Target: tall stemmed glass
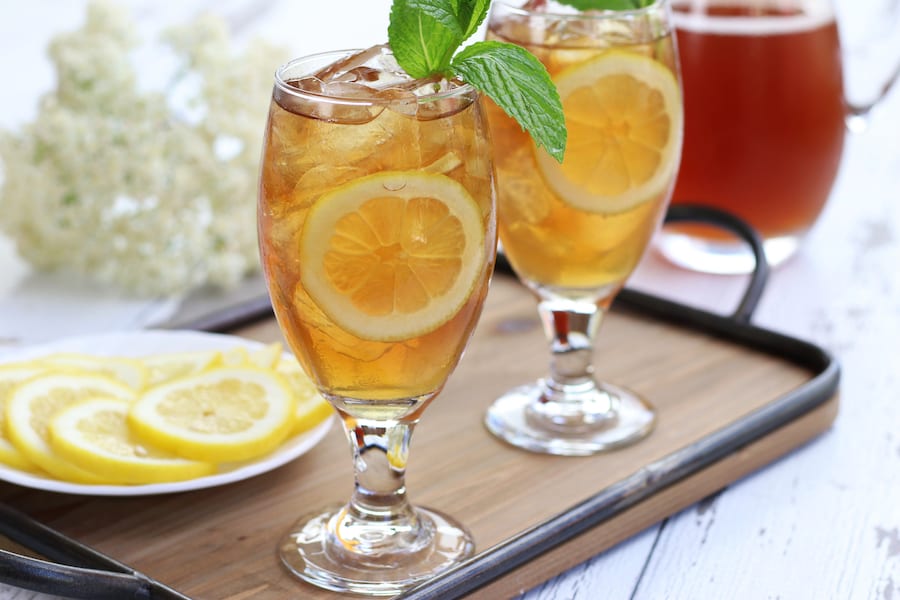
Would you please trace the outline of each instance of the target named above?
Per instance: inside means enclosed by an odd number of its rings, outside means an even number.
[[[551,346],[550,375],[541,380],[509,391],[489,408],[485,421],[490,431],[510,443],[533,451],[564,455],[586,455],[632,443],[649,433],[655,424],[655,409],[635,392],[594,379],[592,363],[595,333],[614,298],[638,263],[667,207],[679,160],[683,126],[681,93],[668,4],[660,0],[641,10],[580,12],[548,0],[531,0],[526,3],[498,0],[492,5],[487,38],[516,43],[529,49],[545,64],[560,93],[568,130],[568,146],[561,166],[533,144],[518,126],[492,105],[488,112],[495,152],[498,181],[498,217],[502,249],[518,276],[537,296],[541,318]],[[641,352],[638,343],[620,352]]]
[[[404,476],[411,433],[427,405],[439,392],[458,361],[480,314],[495,256],[496,236],[493,184],[486,125],[476,91],[467,85],[443,81],[414,82],[404,75],[386,47],[375,47],[365,51],[329,53],[295,60],[277,71],[266,133],[258,214],[260,247],[271,298],[281,329],[299,361],[340,415],[352,450],[356,484],[349,503],[304,515],[280,543],[280,559],[299,577],[327,589],[377,595],[393,595],[472,554],[473,541],[465,529],[437,511],[412,506],[407,499]]]

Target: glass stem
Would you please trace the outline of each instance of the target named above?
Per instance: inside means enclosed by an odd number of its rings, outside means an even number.
[[[406,497],[405,474],[409,445],[415,422],[389,420],[385,421],[361,419],[345,416],[343,421],[352,452],[355,475],[355,486],[350,501],[336,517],[333,532],[340,547],[354,554],[376,556],[381,560],[398,551],[406,554],[430,542],[429,533],[420,526],[417,514]]]
[[[614,400],[609,393],[598,387],[594,377],[593,356],[594,340],[606,311],[595,303],[561,303],[557,301],[543,301],[538,305],[544,329],[551,346],[550,375],[543,381],[544,389],[539,401],[531,406],[529,418],[541,420],[544,427],[555,427],[569,432],[606,425],[613,419]]]

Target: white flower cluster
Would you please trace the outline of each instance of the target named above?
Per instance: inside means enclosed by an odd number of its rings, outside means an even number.
[[[284,59],[283,52],[260,41],[251,42],[240,55],[232,49],[224,22],[208,15],[185,27],[168,31],[163,38],[183,63],[177,82],[166,93],[140,91],[130,53],[137,45],[134,25],[123,11],[109,3],[92,3],[83,29],[54,38],[48,50],[58,75],[57,88],[42,98],[37,118],[18,134],[0,131],[0,229],[13,239],[20,255],[38,269],[68,269],[139,295],[176,294],[204,285],[229,286],[259,268],[255,216],[259,156],[274,69]]]

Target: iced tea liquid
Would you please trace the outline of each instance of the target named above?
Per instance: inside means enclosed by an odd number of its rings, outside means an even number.
[[[702,3],[695,13],[687,2],[673,5],[684,91],[685,132],[682,158],[672,203],[699,203],[724,209],[748,221],[767,239],[801,234],[813,224],[826,203],[839,166],[845,131],[845,114],[838,30],[832,13],[814,15],[795,10],[735,6],[724,3]]]
[[[312,102],[306,103],[276,88],[266,131],[260,187],[259,232],[262,259],[276,316],[291,348],[322,389],[334,395],[368,401],[414,398],[438,391],[455,366],[477,320],[492,268],[492,252],[487,252],[472,292],[455,314],[437,329],[408,339],[385,341],[368,340],[341,327],[314,301],[304,284],[304,270],[299,254],[301,234],[310,209],[326,194],[367,176],[385,171],[440,173],[460,183],[479,204],[483,218],[480,229],[485,248],[492,251],[496,243],[491,166],[482,111],[473,94],[446,103],[446,112],[418,114],[415,101],[405,107],[370,105],[351,108]],[[380,409],[361,406],[355,412],[369,414]]]
[[[653,197],[626,210],[606,213],[581,210],[563,199],[548,185],[536,158],[536,149],[528,134],[491,102],[487,102],[497,177],[499,232],[503,250],[517,273],[528,285],[558,296],[611,299],[640,261],[666,207],[672,182]],[[556,24],[552,15],[541,24],[514,16],[505,17],[495,12],[489,24],[487,39],[512,43],[526,48],[542,61],[552,78],[610,52],[637,54],[653,58],[674,74],[676,61],[671,34],[665,31],[655,40],[637,42],[641,34],[628,32],[611,47],[611,42],[599,35],[588,35],[576,25],[567,32],[565,18]],[[578,118],[590,118],[599,126],[606,117],[599,112]],[[595,145],[602,146],[602,140],[594,140]],[[574,116],[566,114],[567,121]]]

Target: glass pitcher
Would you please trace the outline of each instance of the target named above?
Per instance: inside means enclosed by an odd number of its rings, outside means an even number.
[[[672,204],[701,204],[725,210],[747,221],[763,236],[767,259],[774,267],[792,255],[825,206],[840,164],[847,124],[858,125],[871,107],[885,95],[897,76],[896,70],[883,80],[868,99],[850,102],[846,93],[844,61],[835,9],[829,0],[673,0],[672,7],[682,71],[685,102],[685,136],[681,163]],[[694,270],[723,273],[749,272],[755,262],[745,245],[710,227],[681,225],[667,228],[660,238],[661,253],[674,263]],[[900,14],[900,3],[893,2],[893,10]]]

